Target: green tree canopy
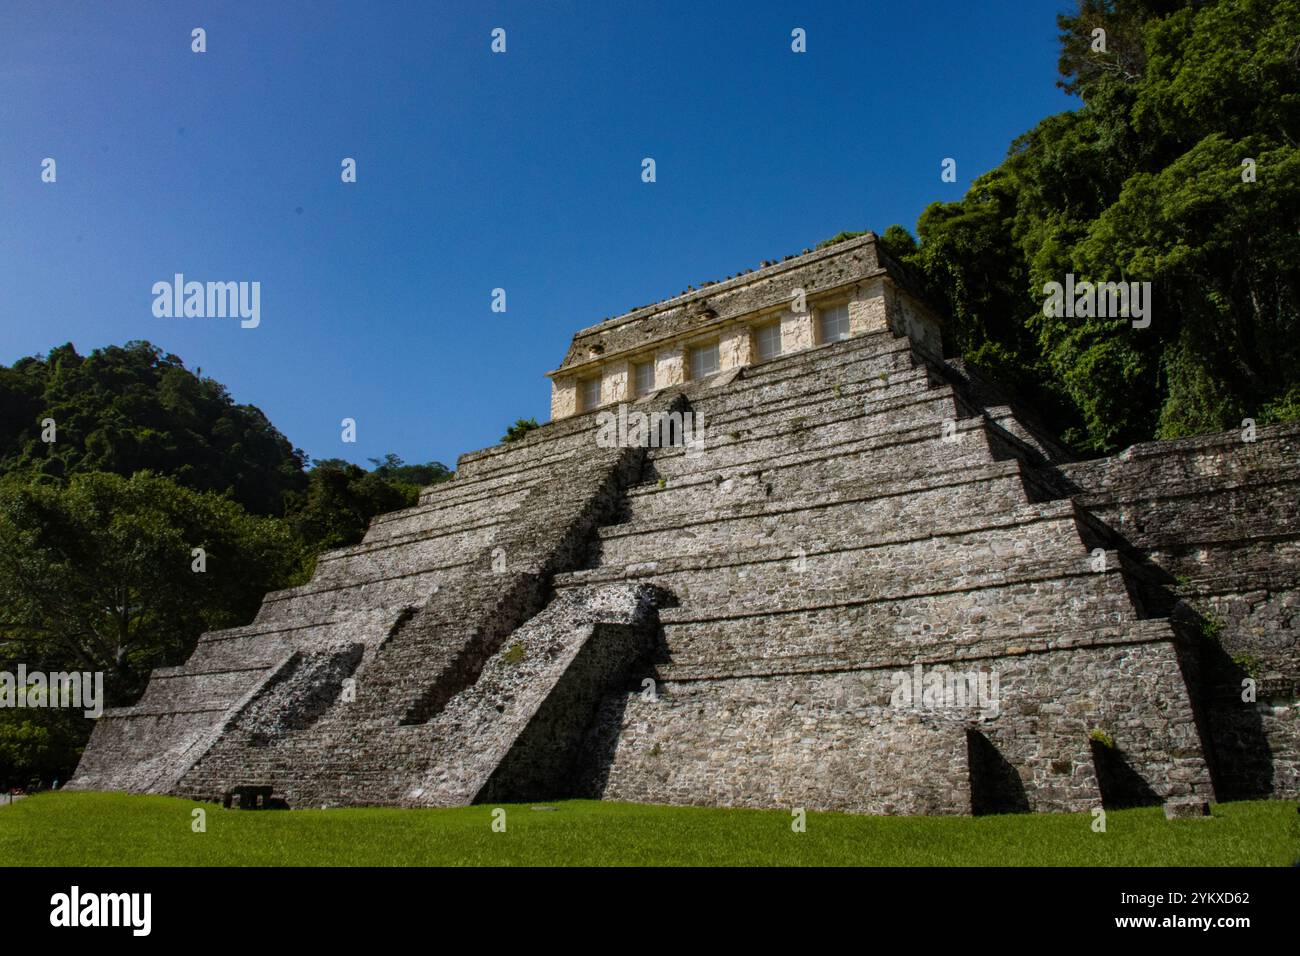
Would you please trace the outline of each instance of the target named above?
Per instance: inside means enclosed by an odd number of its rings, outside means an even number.
[[[107,701],[114,706],[136,700],[151,669],[184,661],[201,632],[249,623],[265,592],[309,579],[318,552],[359,542],[374,515],[415,504],[420,487],[449,479],[452,473],[440,463],[408,464],[392,453],[374,461],[372,472],[341,460],[321,461],[305,473],[304,459],[255,407],[234,405],[222,384],[187,371],[180,360],[144,342],[79,355],[69,344],[0,370],[0,669],[104,672]],[[78,711],[0,708],[0,785],[68,777],[91,727]],[[55,420],[54,443],[43,441],[44,418]],[[202,548],[203,571],[194,570],[195,548]]]
[[[151,668],[184,660],[203,631],[246,623],[252,618],[265,591],[290,584],[303,559],[303,546],[282,520],[251,516],[238,504],[213,492],[197,492],[164,477],[142,472],[129,479],[106,473],[75,474],[67,483],[32,483],[17,475],[0,479],[0,668],[14,674],[17,664],[45,672],[84,671],[104,673],[104,692],[109,706],[130,703],[140,695]],[[93,724],[80,710],[4,708],[0,710],[0,785],[24,785],[31,779],[68,779]],[[196,570],[195,548],[202,548],[202,570]]]
[[[266,591],[289,585],[302,564],[303,547],[284,520],[251,516],[234,501],[210,492],[196,492],[162,476],[141,472],[128,479],[105,473],[74,475],[66,485],[23,483],[12,475],[0,482],[0,661],[25,663],[29,669],[104,671],[108,701],[118,705],[139,696],[150,669],[185,658],[202,632],[249,622]]]
[[[947,349],[989,368],[1034,401],[1063,438],[1088,451],[1105,454],[1135,441],[1226,429],[1251,416],[1261,423],[1296,416],[1300,388],[1300,0],[1081,0],[1077,13],[1058,17],[1062,43],[1059,83],[1082,98],[1081,109],[1047,118],[1015,142],[1002,165],[974,181],[962,201],[930,205],[917,223],[918,244],[898,226],[881,236],[887,251],[916,268],[947,319]],[[1154,308],[1150,328],[1136,329],[1122,320],[1043,315],[1043,286],[1071,273],[1080,281],[1151,282]]]
[[[541,427],[534,417],[526,419],[520,418],[513,425],[509,426],[501,441],[506,442],[513,442],[521,439],[531,431]]]
[[[416,505],[421,487],[448,480],[453,474],[436,461],[421,465],[407,465],[396,455],[390,454],[375,462],[376,468],[370,472],[342,459],[317,460],[308,475],[307,488],[302,492],[289,495],[286,519],[312,555],[328,549],[347,546],[361,541],[371,519],[376,515]]]
[[[368,459],[374,466],[373,473],[380,478],[387,481],[413,485],[419,488],[449,480],[453,475],[450,469],[438,462],[430,462],[423,464],[407,464],[396,454],[388,453],[381,459]]]
[[[281,514],[284,493],[305,487],[304,458],[255,406],[235,404],[222,384],[187,370],[181,360],[144,341],[98,349],[83,357],[69,343],[51,350],[46,356],[21,359],[11,367],[0,366],[0,473],[22,473],[62,478],[78,473],[105,472],[128,476],[142,470],[155,471],[197,491],[226,492],[251,512],[266,515]],[[44,420],[55,422],[55,442],[43,441]]]

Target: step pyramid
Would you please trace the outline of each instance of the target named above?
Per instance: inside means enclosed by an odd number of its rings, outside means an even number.
[[[941,324],[871,234],[580,331],[553,379],[552,421],[519,440],[461,457],[454,480],[424,490],[416,506],[376,518],[361,544],[323,554],[310,584],[268,595],[251,625],[204,635],[185,665],[156,670],[141,701],[101,719],[71,786],[217,798],[239,785],[268,786],[291,806],[442,806],[580,796],[643,802],[933,814],[1079,810],[1174,800],[1298,794],[1297,579],[1297,428],[1276,426],[1247,444],[1230,435],[1137,447],[1113,459],[1077,461],[980,371],[943,357]],[[755,329],[777,322],[783,354],[757,359]],[[1240,700],[1245,659],[1263,663],[1260,698]],[[821,317],[847,315],[848,337],[819,335]],[[643,414],[654,430],[619,428]]]

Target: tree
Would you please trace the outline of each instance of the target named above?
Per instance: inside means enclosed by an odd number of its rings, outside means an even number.
[[[420,488],[450,480],[453,476],[453,472],[441,463],[432,461],[424,464],[407,464],[396,454],[388,453],[381,459],[367,459],[375,466],[374,473],[386,481],[414,485]]]
[[[228,493],[253,514],[281,515],[285,493],[305,487],[304,458],[255,406],[235,404],[222,384],[189,371],[180,359],[144,341],[97,349],[84,358],[69,343],[51,350],[46,356],[21,359],[10,368],[0,366],[0,472],[57,477],[97,471],[110,472],[127,477],[143,469],[165,474],[192,490]],[[55,442],[46,442],[44,420],[55,422]]]
[[[1249,416],[1261,422],[1295,419],[1300,412],[1300,39],[1300,3],[1295,0],[1081,0],[1076,14],[1061,16],[1060,85],[1082,97],[1081,109],[1048,118],[1013,143],[1003,164],[974,181],[962,201],[928,206],[918,221],[915,248],[904,230],[892,227],[881,237],[887,253],[913,267],[946,320],[946,347],[1007,381],[1040,409],[1048,425],[1083,451],[1108,454],[1136,441],[1227,429]],[[1086,281],[1151,283],[1153,310],[1151,327],[1139,330],[1120,320],[1043,315],[1043,286],[1071,274]],[[1105,51],[1094,43],[1097,29],[1105,30]]]
[[[361,541],[372,518],[380,514],[416,505],[423,482],[401,480],[406,477],[421,479],[432,476],[435,482],[448,479],[452,473],[435,461],[426,465],[406,466],[397,456],[389,454],[373,472],[341,459],[327,459],[314,462],[305,492],[290,496],[287,508],[287,521],[312,554],[357,543]]]
[[[534,417],[527,419],[517,419],[515,423],[508,428],[506,434],[502,437],[501,441],[506,442],[514,442],[520,440],[531,431],[541,427]]]
[[[250,515],[235,502],[211,492],[196,492],[162,476],[141,472],[129,479],[108,473],[74,474],[66,484],[50,480],[31,482],[18,475],[0,480],[0,668],[13,673],[20,662],[33,672],[103,672],[106,704],[118,706],[137,699],[152,668],[184,660],[202,632],[246,623],[253,617],[265,591],[291,584],[304,558],[302,546],[284,521]],[[42,709],[0,709],[0,784],[26,783],[28,777],[68,779],[92,726],[80,711]]]
[[[74,771],[90,732],[89,722],[81,711],[62,708],[0,708],[0,789],[29,785],[33,781],[48,783],[55,780],[67,780]]]
[[[284,521],[248,515],[238,504],[212,492],[198,493],[162,476],[142,472],[129,479],[102,473],[75,476],[67,483],[23,484],[11,477],[0,482],[0,659],[25,662],[30,669],[104,671],[107,697],[112,704],[130,702],[141,692],[150,669],[188,656],[201,632],[249,622],[266,590],[287,586],[302,563],[302,548]]]

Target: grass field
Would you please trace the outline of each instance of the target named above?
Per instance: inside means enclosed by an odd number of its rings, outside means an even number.
[[[1159,807],[1108,812],[1105,833],[1093,832],[1089,814],[1044,814],[971,818],[882,817],[810,812],[805,833],[792,833],[789,811],[681,808],[581,801],[558,802],[541,811],[527,805],[506,805],[506,832],[492,832],[492,806],[438,810],[354,809],[246,812],[172,798],[65,792],[41,794],[0,809],[0,865],[758,865],[1290,865],[1300,859],[1300,817],[1293,802],[1259,801],[1216,805],[1211,819],[1166,821]],[[192,832],[193,809],[206,811],[206,833]]]

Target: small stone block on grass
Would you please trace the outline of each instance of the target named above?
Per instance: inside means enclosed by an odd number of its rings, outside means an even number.
[[[1194,797],[1180,797],[1168,800],[1164,804],[1164,815],[1167,820],[1182,819],[1210,818],[1210,805],[1208,801]]]

